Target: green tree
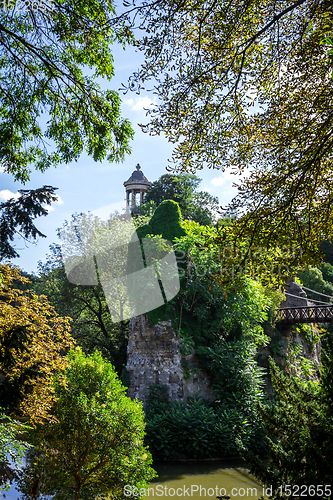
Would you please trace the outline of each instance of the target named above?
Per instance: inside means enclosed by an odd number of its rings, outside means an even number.
[[[212,225],[215,221],[217,217],[217,212],[219,208],[218,198],[213,196],[207,192],[202,191],[194,193],[189,207],[184,213],[184,218],[197,222],[201,225]]]
[[[275,403],[270,406],[261,405],[259,411],[268,434],[266,438],[269,448],[268,456],[264,463],[260,458],[243,450],[244,455],[256,477],[267,485],[272,485],[273,494],[271,498],[280,500],[282,492],[284,498],[289,496],[286,486],[291,484],[293,498],[303,498],[310,499],[331,498],[331,491],[323,486],[321,490],[321,485],[331,485],[333,456],[332,425],[332,391],[333,387],[332,360],[333,350],[330,342],[323,357],[323,367],[320,383],[307,382],[295,377],[286,377],[271,360],[271,373],[276,399]],[[302,493],[301,485],[304,485]]]
[[[15,236],[19,235],[27,241],[35,239],[38,237],[46,237],[37,229],[32,220],[41,215],[45,216],[49,212],[41,205],[44,204],[48,205],[57,200],[57,196],[54,194],[55,188],[48,186],[43,186],[43,188],[32,190],[19,190],[20,196],[17,200],[13,199],[0,203],[0,226],[1,230],[0,243],[0,260],[7,258],[15,258],[19,256],[11,242],[13,242]]]
[[[78,160],[83,150],[97,162],[107,157],[110,161],[123,160],[125,154],[130,152],[129,142],[133,135],[129,122],[120,117],[120,100],[117,92],[109,89],[102,91],[96,79],[102,77],[110,81],[114,73],[111,45],[118,42],[125,46],[132,38],[131,32],[122,25],[110,26],[115,10],[112,0],[101,0],[83,1],[76,5],[66,0],[57,0],[35,4],[24,4],[24,11],[18,1],[4,1],[0,14],[0,78],[1,82],[0,97],[0,163],[5,172],[12,174],[15,180],[25,183],[29,178],[32,167],[43,172],[49,167]],[[53,194],[52,188],[26,191],[18,201],[0,205],[2,229],[0,239],[0,256],[12,257],[17,254],[7,243],[12,240],[13,228],[18,227],[23,236],[34,238],[41,235],[32,225],[33,217],[45,214],[36,201],[49,203]]]
[[[173,175],[165,174],[160,177],[157,181],[154,181],[147,191],[144,198],[145,202],[139,210],[143,213],[148,213],[150,209],[159,206],[164,200],[172,200],[178,203],[182,214],[183,218],[195,221],[202,225],[212,225],[216,217],[215,213],[219,207],[217,198],[204,191],[196,191],[201,181],[198,177],[192,174]]]
[[[53,407],[54,423],[50,423],[31,431],[30,438],[35,447],[28,466],[22,488],[28,497],[31,486],[35,484],[35,494],[52,495],[54,499],[84,499],[107,498],[109,494],[114,498],[123,498],[125,484],[143,488],[156,474],[151,467],[151,457],[149,451],[143,446],[144,430],[144,415],[141,404],[126,397],[126,391],[117,377],[111,364],[102,358],[101,354],[97,352],[87,358],[78,347],[68,355],[70,363],[65,373],[66,379],[65,384],[55,377],[55,390],[57,399]]]
[[[29,418],[32,423],[50,418],[49,411],[55,396],[52,384],[53,372],[62,372],[67,366],[66,352],[74,345],[74,340],[70,334],[70,318],[59,316],[44,295],[38,296],[30,289],[22,290],[15,287],[14,282],[29,284],[29,280],[21,275],[18,268],[7,266],[0,266],[1,279],[0,322],[0,368],[2,377],[0,382],[0,404],[7,412],[20,413]]]
[[[266,246],[277,240],[289,246],[296,242],[303,246],[303,259],[308,253],[318,257],[318,243],[324,239],[331,239],[333,234],[333,215],[331,210],[332,174],[332,94],[333,90],[332,61],[328,56],[328,46],[323,41],[331,31],[331,3],[327,0],[268,1],[263,5],[262,0],[242,0],[232,5],[226,0],[209,0],[205,2],[149,2],[136,8],[141,14],[142,25],[147,33],[138,44],[145,53],[146,62],[131,81],[132,87],[146,85],[149,78],[157,78],[156,91],[160,100],[152,112],[150,123],[143,125],[143,130],[152,133],[165,133],[170,142],[175,144],[173,156],[176,171],[193,173],[204,166],[218,169],[233,168],[235,172],[246,173],[247,168],[251,169],[247,178],[240,183],[239,194],[231,206],[244,214],[237,223],[240,232],[258,236],[255,244]]]
[[[103,77],[110,81],[114,73],[111,45],[116,42],[124,44],[131,39],[131,33],[120,26],[112,28],[110,22],[116,11],[111,0],[93,0],[75,5],[65,0],[53,1],[50,10],[42,2],[37,9],[29,4],[23,12],[15,2],[5,3],[1,13],[1,81],[0,107],[3,118],[0,133],[0,160],[5,172],[11,173],[15,179],[24,182],[28,180],[32,166],[43,172],[49,166],[77,160],[84,150],[97,162],[108,156],[111,161],[124,159],[124,153],[129,152],[129,140],[133,133],[127,120],[120,119],[120,101],[117,92],[110,90],[101,90],[96,81],[96,77]],[[91,76],[84,76],[83,66],[91,68]],[[41,116],[45,111],[48,119],[45,126]],[[53,147],[47,147],[47,141],[52,141]]]
[[[308,268],[303,270],[298,273],[298,275],[303,285],[309,288],[319,292],[326,295],[333,297],[333,283],[327,282],[323,277],[322,271],[318,268],[313,267],[309,266]],[[330,302],[330,299],[307,291],[307,296],[311,298],[325,302]]]
[[[120,377],[126,363],[126,352],[128,333],[128,320],[113,323],[110,316],[110,311],[106,302],[101,284],[89,286],[75,285],[68,280],[62,260],[60,245],[55,244],[50,246],[51,252],[44,263],[39,263],[38,271],[39,275],[34,278],[33,290],[37,293],[46,295],[48,299],[59,315],[72,317],[71,328],[71,334],[87,355],[97,349],[113,364]]]
[[[323,277],[323,278],[325,281],[333,284],[333,266],[329,263],[327,262],[323,264],[319,268],[322,273]]]

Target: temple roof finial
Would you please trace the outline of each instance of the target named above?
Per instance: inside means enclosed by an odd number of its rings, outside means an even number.
[[[124,181],[124,186],[129,189],[131,189],[135,187],[135,185],[142,184],[140,185],[146,186],[150,186],[151,184],[142,172],[139,162],[136,166],[136,168],[130,177],[125,183]]]

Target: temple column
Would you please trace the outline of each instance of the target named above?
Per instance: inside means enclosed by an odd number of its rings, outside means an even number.
[[[135,191],[134,189],[130,192],[132,193],[131,206],[132,210],[134,210],[135,206]]]
[[[143,191],[144,190],[140,189],[140,206],[143,202]]]
[[[130,202],[129,200],[130,196],[130,192],[128,189],[126,192],[126,212],[129,212],[129,208]]]

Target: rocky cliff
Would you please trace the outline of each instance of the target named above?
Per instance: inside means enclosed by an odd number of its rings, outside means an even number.
[[[129,328],[128,359],[126,368],[130,376],[130,385],[127,394],[132,398],[138,398],[145,405],[150,384],[163,384],[169,386],[169,395],[172,400],[186,401],[188,397],[197,394],[206,399],[213,399],[213,393],[208,378],[200,368],[199,362],[193,352],[187,356],[182,356],[179,338],[171,327],[171,322],[161,322],[157,325],[152,325],[147,316],[142,315],[131,319]],[[184,361],[188,367],[184,371]],[[188,374],[186,377],[184,372]]]

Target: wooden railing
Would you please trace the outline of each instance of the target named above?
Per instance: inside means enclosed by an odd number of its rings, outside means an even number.
[[[277,313],[276,322],[284,324],[307,323],[324,323],[333,322],[333,305],[314,305],[312,306],[299,307],[285,308],[280,308]]]

